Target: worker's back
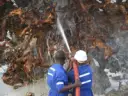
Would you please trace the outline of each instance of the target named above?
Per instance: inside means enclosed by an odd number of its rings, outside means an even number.
[[[47,82],[50,88],[49,95],[47,96],[68,96],[68,92],[67,91],[62,93],[59,93],[59,91],[65,86],[63,85],[68,85],[68,81],[66,73],[62,65],[58,64],[54,64],[49,68],[47,76]]]
[[[80,96],[93,96],[92,89],[92,70],[90,66],[86,64],[82,65],[79,65],[78,69],[79,71],[79,76],[82,86],[81,84],[80,91]],[[74,71],[72,70],[68,72],[69,81],[72,83],[76,82],[75,81],[74,76]],[[74,88],[73,95],[74,96],[75,96],[74,93],[75,95],[75,90]]]

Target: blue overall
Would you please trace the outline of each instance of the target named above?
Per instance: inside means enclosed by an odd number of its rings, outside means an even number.
[[[79,71],[79,76],[82,86],[81,84],[80,91],[80,96],[93,96],[92,87],[92,70],[90,66],[86,64],[84,65],[79,65],[78,69]],[[69,82],[74,83],[75,82],[74,77],[74,71],[72,70],[68,72]],[[73,96],[75,96],[75,89],[73,89],[73,94],[72,92]]]
[[[61,93],[58,92],[66,85],[68,85],[68,80],[66,72],[63,67],[62,65],[58,64],[54,64],[48,69],[47,78],[47,82],[50,88],[49,95],[47,96],[68,96],[68,91]]]

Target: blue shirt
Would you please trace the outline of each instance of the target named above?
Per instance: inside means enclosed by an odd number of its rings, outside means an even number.
[[[47,84],[48,84],[50,88],[49,95],[47,96],[68,96],[68,91],[61,93],[58,92],[66,85],[68,85],[68,80],[66,72],[63,67],[62,65],[58,64],[54,64],[48,69],[47,78]]]
[[[80,96],[93,96],[92,89],[92,70],[90,66],[86,64],[84,65],[80,65],[78,68],[79,72],[79,76],[82,86],[81,84],[80,91]],[[72,83],[74,83],[75,82],[74,77],[74,71],[72,70],[68,72],[69,81]],[[75,96],[75,88],[73,91],[73,96]]]

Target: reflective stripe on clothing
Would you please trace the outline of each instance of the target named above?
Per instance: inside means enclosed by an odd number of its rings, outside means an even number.
[[[88,73],[83,74],[79,76],[80,78],[90,75],[89,71]]]
[[[64,82],[57,82],[56,85],[60,85],[64,84]]]
[[[55,71],[56,71],[54,68],[50,67],[50,70]]]
[[[81,82],[82,85],[85,84],[92,82],[90,81],[92,80],[89,80]]]
[[[48,75],[53,76],[53,74],[52,73],[48,73]]]

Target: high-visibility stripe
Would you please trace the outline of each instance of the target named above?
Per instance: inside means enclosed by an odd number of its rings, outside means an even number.
[[[60,85],[64,84],[64,82],[57,82],[56,85]]]
[[[55,69],[51,67],[50,70],[55,71],[57,71]]]
[[[48,75],[53,76],[53,74],[52,73],[48,73]]]
[[[81,85],[86,84],[91,82],[91,80],[88,80],[80,83],[83,84]]]
[[[88,73],[83,74],[79,76],[80,78],[90,75],[89,71]]]

